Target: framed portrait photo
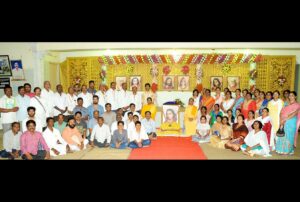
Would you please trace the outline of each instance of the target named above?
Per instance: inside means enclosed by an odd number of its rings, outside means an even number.
[[[215,92],[218,87],[222,90],[223,84],[223,77],[217,76],[212,76],[211,79],[210,83],[211,85],[211,91]]]
[[[181,91],[189,91],[190,83],[190,77],[188,76],[180,76],[176,77],[178,78],[178,90]]]
[[[234,91],[239,88],[240,88],[240,77],[236,76],[229,76],[228,78],[227,76],[228,86],[228,87],[230,91]]]
[[[168,91],[176,89],[175,88],[175,76],[163,76],[163,90],[168,90]]]
[[[24,71],[23,67],[22,62],[21,60],[11,60],[12,74],[12,80],[25,80]]]
[[[7,55],[0,55],[0,77],[10,77],[12,76],[11,65],[9,58],[9,56]]]
[[[179,106],[175,105],[163,105],[163,110],[162,123],[171,122],[175,122],[179,124]]]
[[[127,83],[127,77],[125,76],[116,76],[115,80],[116,84],[116,88],[117,90],[121,90],[122,89],[122,85],[123,83]]]
[[[142,82],[141,80],[141,76],[139,75],[137,76],[130,76],[130,81],[129,79],[130,83],[130,89],[131,91],[133,87],[137,87],[137,90],[140,91],[141,91]]]

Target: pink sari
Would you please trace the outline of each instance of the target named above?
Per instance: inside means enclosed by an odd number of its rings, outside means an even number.
[[[294,142],[295,147],[297,145],[298,131],[300,124],[300,104],[296,102],[292,104],[287,106],[282,109],[280,114],[280,118],[283,120],[287,119],[288,116],[292,113],[296,111],[298,111],[297,119],[296,132]]]

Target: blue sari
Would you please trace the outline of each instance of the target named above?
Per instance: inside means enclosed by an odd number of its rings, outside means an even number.
[[[236,109],[241,108],[241,104],[244,102],[244,98],[242,97],[240,97],[235,103],[232,109],[232,114],[235,118],[236,114]]]
[[[261,105],[259,111],[259,116],[262,116],[262,110],[267,107],[269,100],[265,99]]]
[[[286,121],[284,125],[285,136],[283,137],[277,137],[277,139],[275,149],[277,153],[282,154],[294,154],[294,141],[295,135],[297,128],[297,116],[294,116],[294,117]]]

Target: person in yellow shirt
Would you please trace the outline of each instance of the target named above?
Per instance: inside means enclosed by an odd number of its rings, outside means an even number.
[[[185,134],[186,136],[190,136],[195,134],[196,133],[197,119],[197,108],[198,107],[194,106],[194,99],[192,98],[189,99],[189,104],[186,108],[184,115]]]
[[[151,97],[148,97],[147,100],[147,104],[143,106],[141,111],[141,115],[144,119],[146,117],[145,114],[147,111],[151,112],[151,117],[154,121],[155,119],[157,110],[155,105],[154,105]]]

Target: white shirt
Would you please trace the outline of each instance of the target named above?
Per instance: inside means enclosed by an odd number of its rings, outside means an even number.
[[[33,118],[35,119],[29,119],[29,117],[28,117],[22,121],[22,126],[21,131],[23,132],[27,131],[26,121],[27,122],[29,120],[34,120],[36,124],[36,128],[35,130],[41,133],[43,132],[42,129],[44,126],[42,125],[42,121],[40,120],[36,117]]]
[[[98,124],[93,128],[90,140],[93,141],[95,138],[98,142],[103,143],[104,143],[105,139],[107,139],[107,143],[110,143],[111,139],[111,135],[110,130],[108,126],[109,125],[103,124],[102,127]]]
[[[78,96],[79,99],[81,97],[83,100],[83,107],[88,108],[93,102],[93,96],[92,94],[87,92],[86,94],[82,93],[81,92]]]
[[[20,131],[15,135],[13,134],[12,130],[10,130],[5,133],[4,132],[3,139],[3,145],[4,149],[8,152],[12,152],[12,149],[20,150],[20,138],[22,134]]]
[[[19,95],[17,97],[16,96],[17,102],[19,106],[19,110],[17,112],[17,120],[20,121],[24,120],[27,116],[28,115],[27,110],[28,106],[29,108],[30,102],[30,97],[26,95],[23,96]]]
[[[133,141],[133,133],[136,129],[135,124],[133,121],[131,122],[127,125],[127,130],[128,138],[131,140],[129,141]],[[141,125],[141,131],[145,131],[146,135],[147,135],[146,131],[143,125]]]
[[[15,107],[18,107],[17,99],[12,96],[9,98],[5,95],[0,98],[0,108],[9,109],[11,109]],[[2,125],[3,124],[7,124],[12,123],[16,121],[17,121],[17,112],[6,112],[8,113],[1,112]]]
[[[98,104],[102,106],[105,112],[105,110],[106,99],[105,95],[106,97],[105,92],[103,94],[102,91],[97,91],[95,95],[97,95],[99,97],[99,101]]]
[[[259,144],[263,149],[265,154],[269,154],[270,151],[269,148],[267,137],[266,133],[263,131],[262,130],[255,134],[255,130],[250,131],[244,140],[246,144],[246,145],[251,147],[256,145]]]
[[[224,113],[227,113],[227,110],[231,108],[231,106],[233,106],[235,100],[233,99],[226,100],[224,99],[222,103],[224,109],[225,109]]]
[[[140,111],[142,107],[142,97],[140,93],[138,91],[136,95],[135,96],[132,92],[129,97],[130,103],[134,103],[135,105],[135,107],[136,111]]]
[[[122,89],[119,91],[118,92],[117,100],[118,104],[118,108],[121,108],[126,107],[130,105],[130,101],[131,97],[130,97],[132,93],[128,91],[126,91]]]
[[[47,111],[44,110],[46,110],[45,106],[45,102],[43,98],[40,98],[36,96],[32,98],[31,98],[30,102],[30,106],[35,107],[36,111],[35,112],[35,117],[37,117],[37,119],[41,121],[42,126],[45,127],[46,125],[46,119],[49,115]],[[37,100],[37,99],[40,101],[39,103]]]
[[[64,93],[63,92],[60,96],[60,94],[56,92],[54,95],[54,107],[56,106],[57,107],[62,110],[66,110],[64,109],[68,106],[67,99],[67,95]],[[54,116],[57,116],[62,113],[61,112],[54,108],[54,112]],[[66,113],[65,111],[64,115],[68,115],[67,111]]]
[[[130,138],[130,141],[134,141],[141,142],[141,140],[145,140],[149,139],[149,138],[144,128],[141,128],[140,133],[139,133],[135,130],[133,130]]]
[[[58,140],[61,144],[66,146],[67,144],[67,143],[62,137],[58,129],[54,128],[53,129],[53,133],[47,126],[47,128],[42,134],[47,144],[50,149],[55,148],[56,144],[57,146],[57,142]]]
[[[129,120],[128,115],[129,112],[130,112],[132,111],[128,111],[124,114],[124,119],[125,121]],[[141,120],[141,115],[137,112],[135,111],[133,114],[133,116],[136,115],[140,118],[138,119]]]
[[[118,94],[116,90],[110,89],[106,92],[106,103],[110,103],[111,105],[111,110],[117,110],[119,107],[117,98]]]
[[[202,136],[208,135],[207,134],[211,129],[209,124],[208,123],[202,124],[203,123],[198,123],[197,126],[197,130],[200,134]]]
[[[67,103],[68,111],[74,112],[73,111],[73,109],[76,107],[77,103],[77,97],[74,93],[72,97],[70,94],[68,94],[66,95],[67,99]],[[69,115],[71,115],[74,113],[69,114],[71,113],[65,112]]]
[[[51,90],[47,91],[44,87],[44,89],[42,89],[41,94],[41,98],[43,98],[44,99],[46,111],[47,111],[50,117],[53,117],[54,113],[54,103],[55,99],[54,96],[54,92]]]
[[[115,130],[119,129],[118,128],[118,124],[117,126],[118,121],[116,121],[112,123],[111,128],[111,134],[113,134]],[[124,125],[124,129],[126,130],[127,129],[127,125],[125,123]]]

